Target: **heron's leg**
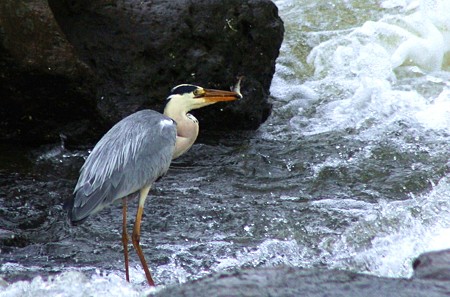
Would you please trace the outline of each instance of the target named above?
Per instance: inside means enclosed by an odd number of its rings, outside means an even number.
[[[140,191],[139,203],[132,235],[132,242],[135,249],[139,257],[144,270],[146,275],[147,280],[150,286],[155,286],[153,279],[149,270],[143,253],[139,243],[140,239],[140,229],[142,214],[143,214],[144,204],[151,186],[147,186],[149,187],[142,188]]]
[[[123,209],[123,215],[122,236],[122,240],[124,251],[124,259],[125,265],[126,279],[128,282],[130,281],[129,276],[129,268],[128,247],[128,240],[129,238],[127,232],[127,197],[126,197],[122,199]]]

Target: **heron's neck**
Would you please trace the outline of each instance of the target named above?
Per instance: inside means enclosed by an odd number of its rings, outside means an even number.
[[[164,111],[164,114],[169,117],[173,119],[177,124],[177,134],[175,148],[172,159],[174,159],[180,156],[188,150],[193,144],[198,136],[199,128],[198,122],[196,118],[185,110],[181,109],[172,109],[169,102]]]

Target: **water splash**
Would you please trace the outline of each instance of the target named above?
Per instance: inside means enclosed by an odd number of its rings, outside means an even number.
[[[449,177],[444,177],[433,189],[430,193],[425,194],[402,201],[389,202],[385,201],[381,203],[362,220],[345,231],[333,245],[334,249],[339,256],[331,255],[327,257],[333,262],[331,266],[336,268],[347,269],[358,267],[363,271],[382,276],[397,277],[410,277],[412,273],[412,260],[420,254],[427,251],[445,249],[450,246],[450,204],[448,198],[450,194],[450,183]]]
[[[325,24],[313,26],[302,19],[295,19],[302,8],[292,4],[296,1],[280,1],[281,10],[286,12],[286,27],[289,34],[285,42],[271,89],[272,94],[279,105],[276,115],[288,122],[289,130],[270,127],[271,131],[300,134],[303,143],[316,137],[323,137],[340,132],[344,139],[351,139],[343,151],[343,141],[338,145],[344,153],[324,153],[324,157],[311,163],[312,179],[327,187],[331,178],[340,182],[337,193],[310,203],[321,212],[330,212],[335,217],[348,218],[349,226],[329,231],[327,236],[320,236],[319,253],[308,250],[305,254],[311,259],[310,266],[326,263],[327,267],[356,270],[384,276],[411,276],[411,259],[424,251],[450,247],[447,235],[450,228],[448,195],[449,187],[447,174],[449,169],[448,146],[450,139],[449,86],[450,18],[448,13],[450,2],[438,0],[408,1],[383,1],[379,20],[365,20],[351,29],[341,27],[324,32],[323,27],[331,28],[327,14]],[[309,54],[297,54],[298,42],[312,46]],[[427,177],[423,175],[428,169],[436,172]],[[400,191],[407,195],[399,201]],[[310,231],[320,234],[319,230],[309,227]],[[299,33],[305,27],[314,30]],[[353,185],[342,182],[353,179]],[[289,201],[295,201],[295,196],[289,195]],[[369,197],[372,203],[362,202]],[[344,150],[353,151],[349,156]],[[346,190],[342,183],[351,188]],[[301,68],[302,74],[296,75]]]
[[[384,133],[394,122],[405,121],[413,124],[434,125],[430,128],[445,129],[448,125],[448,83],[448,73],[437,70],[447,69],[450,46],[450,18],[445,12],[449,2],[436,0],[420,1],[412,14],[386,15],[378,21],[368,21],[348,33],[344,30],[338,34],[328,34],[329,39],[316,44],[305,59],[305,63],[313,66],[313,76],[308,78],[303,84],[296,83],[292,65],[300,65],[303,69],[305,64],[300,61],[293,62],[292,50],[295,45],[291,45],[292,41],[288,40],[285,50],[289,52],[288,57],[283,56],[279,59],[279,63],[272,87],[272,94],[282,102],[289,98],[288,103],[281,107],[283,116],[289,117],[290,127],[307,135],[343,129],[370,129]],[[314,38],[314,33],[307,33],[306,40]],[[418,75],[425,77],[416,81],[410,81]],[[429,114],[433,114],[434,119],[429,123]],[[281,7],[288,7],[285,0]],[[407,6],[411,4],[405,2],[400,6]],[[383,5],[389,6],[388,0]],[[423,91],[423,85],[428,86]],[[400,5],[396,2],[393,7]]]
[[[33,296],[37,297],[58,296],[147,296],[143,293],[150,293],[150,291],[144,292],[136,290],[132,285],[114,274],[104,275],[93,274],[90,278],[86,277],[83,273],[74,271],[69,271],[60,274],[54,277],[50,277],[45,281],[40,275],[29,281],[22,281],[16,282],[5,288],[0,294],[1,297],[12,296]]]

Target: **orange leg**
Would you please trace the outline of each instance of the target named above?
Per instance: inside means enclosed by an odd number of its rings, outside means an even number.
[[[124,251],[125,270],[126,274],[126,278],[127,282],[130,282],[129,275],[129,268],[128,247],[128,240],[129,238],[127,232],[127,197],[126,197],[122,199],[123,209],[123,217],[122,236],[122,240]]]
[[[155,286],[153,279],[149,270],[143,253],[139,243],[140,239],[140,229],[142,214],[143,214],[144,204],[148,194],[150,187],[146,187],[140,190],[140,194],[139,203],[132,235],[132,242],[135,249],[139,257],[146,276],[148,282],[150,286]]]

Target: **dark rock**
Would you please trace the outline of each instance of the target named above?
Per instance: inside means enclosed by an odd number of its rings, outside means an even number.
[[[181,83],[194,83],[205,87],[226,89],[236,82],[236,77],[241,74],[246,77],[242,85],[243,101],[218,104],[197,112],[203,128],[224,130],[257,128],[270,114],[271,106],[268,102],[269,89],[283,35],[283,25],[275,5],[268,0],[228,1],[209,0],[191,1],[83,0],[43,0],[22,1],[6,0],[0,3],[0,94],[2,98],[0,131],[3,138],[42,142],[48,140],[58,140],[60,132],[68,136],[68,142],[86,142],[79,136],[97,135],[126,115],[146,107],[161,110],[170,88]]]
[[[450,282],[450,249],[440,251],[425,253],[419,256],[413,263],[414,273],[413,277],[415,278],[439,280],[446,281]]]
[[[275,296],[279,297],[284,296],[322,297],[326,296],[341,297],[354,297],[358,296],[365,297],[393,296],[400,297],[442,297],[450,295],[450,283],[447,278],[443,279],[437,272],[450,271],[450,264],[448,260],[449,250],[444,252],[430,253],[419,256],[420,262],[416,268],[415,277],[411,279],[400,279],[380,277],[346,271],[335,270],[307,269],[288,267],[258,268],[226,273],[219,273],[203,279],[179,286],[169,287],[151,296],[174,296],[195,297],[206,296],[210,297],[217,296]],[[422,265],[428,266],[419,277],[417,268]],[[437,273],[428,274],[424,271],[433,271]]]
[[[11,0],[0,1],[0,140],[6,140],[11,139],[23,142],[33,143],[49,142],[59,138],[58,134],[73,131],[72,135],[77,135],[76,130],[80,130],[79,135],[86,134],[89,121],[96,118],[95,105],[91,95],[92,91],[84,82],[93,79],[89,67],[78,59],[71,45],[67,41],[55,20],[46,0],[23,1]]]

